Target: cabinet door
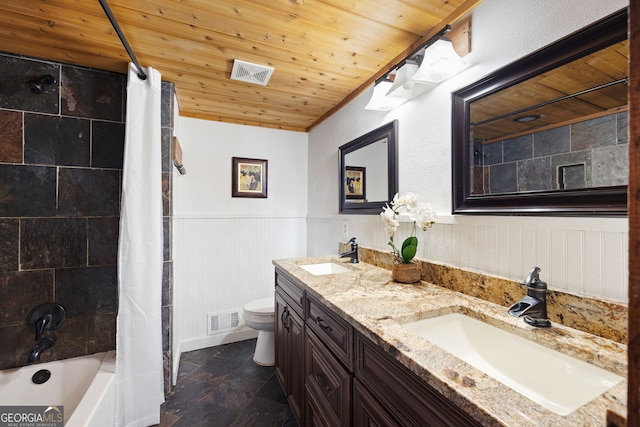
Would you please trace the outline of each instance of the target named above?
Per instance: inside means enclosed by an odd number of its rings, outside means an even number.
[[[304,325],[301,317],[291,309],[287,317],[288,323],[288,332],[289,338],[288,342],[287,355],[289,362],[289,382],[290,386],[288,399],[292,411],[299,421],[303,420],[305,404],[305,388],[304,384],[305,374],[304,350],[305,342]]]
[[[296,312],[291,309],[290,304],[279,288],[276,288],[275,299],[275,371],[294,415],[298,421],[303,420],[305,403],[304,374],[304,328],[302,319]]]
[[[275,336],[275,369],[276,375],[284,391],[285,395],[287,395],[290,388],[289,384],[287,383],[288,377],[287,372],[286,372],[288,363],[287,358],[287,348],[288,334],[286,328],[287,305],[279,291],[276,291],[275,296]]]
[[[329,426],[341,426],[346,427],[351,425],[351,405],[352,395],[351,384],[352,376],[321,342],[311,330],[306,331],[306,384],[309,401],[313,399]]]
[[[353,410],[354,414],[354,427],[401,427],[384,408],[366,389],[356,377],[353,384],[354,392]]]
[[[320,409],[318,404],[315,399],[315,396],[309,390],[307,385],[307,396],[306,403],[307,401],[306,412],[306,424],[303,425],[306,427],[334,427],[330,421],[326,417],[326,412]]]

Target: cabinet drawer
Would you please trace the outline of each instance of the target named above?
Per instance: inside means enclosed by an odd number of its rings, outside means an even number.
[[[294,304],[291,305],[291,308],[295,310],[300,316],[303,316],[304,296],[304,290],[298,285],[281,273],[276,270],[276,285],[280,287],[284,292],[292,301]]]
[[[349,426],[351,422],[351,402],[352,398],[351,387],[352,375],[342,365],[326,348],[313,333],[308,331],[306,343],[306,376],[305,380],[307,391],[307,397],[315,403],[329,426]]]
[[[314,298],[308,295],[307,298],[307,314],[306,323],[317,335],[321,342],[325,344],[346,367],[348,370],[353,371],[353,328],[343,319],[338,316]]]
[[[309,390],[308,384],[306,387],[307,392],[307,396],[306,403],[307,401],[306,412],[306,423],[300,425],[307,427],[334,427],[331,423],[326,416],[327,412],[322,410],[315,397]]]
[[[373,427],[403,427],[393,420],[393,419],[379,402],[367,390],[356,378],[353,382],[354,398],[353,402],[354,426]]]
[[[402,426],[417,426],[477,426],[481,425],[408,369],[365,337],[357,333],[356,340],[356,366],[355,375],[375,398],[384,405],[384,409]]]

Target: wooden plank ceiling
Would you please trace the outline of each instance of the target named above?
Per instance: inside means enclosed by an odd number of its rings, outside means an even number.
[[[556,127],[575,122],[623,111],[627,109],[627,85],[629,52],[628,41],[625,40],[515,85],[473,102],[470,111],[474,139],[487,143],[524,134]],[[519,122],[514,119],[527,115],[540,116],[536,120],[529,122]],[[623,81],[616,84],[611,84],[617,81]],[[593,89],[603,86],[597,90]]]
[[[469,12],[480,0],[181,0],[108,0],[109,5],[142,66],[152,66],[161,72],[163,80],[175,82],[181,115],[227,122],[300,131],[309,130],[370,85],[381,75],[441,29]],[[124,73],[130,59],[97,0],[0,0],[0,51]],[[275,67],[267,87],[229,80],[234,59]]]

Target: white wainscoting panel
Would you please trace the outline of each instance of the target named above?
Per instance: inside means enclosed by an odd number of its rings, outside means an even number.
[[[628,232],[625,219],[590,219],[586,220],[562,218],[490,218],[473,219],[445,216],[427,232],[418,231],[419,243],[417,258],[481,272],[518,281],[524,280],[533,266],[539,266],[542,270],[541,277],[551,288],[578,295],[624,303],[628,301]],[[315,256],[333,254],[337,251],[337,242],[345,240],[341,233],[343,221],[347,221],[351,237],[355,235],[361,245],[385,251],[389,249],[380,216],[357,216],[321,215],[308,218],[308,253]],[[396,235],[396,242],[400,244],[411,233],[411,224],[403,221]]]
[[[183,343],[206,338],[208,313],[215,313],[243,307],[248,302],[273,295],[274,289],[274,271],[272,259],[306,256],[306,218],[302,216],[284,217],[235,215],[174,217],[174,305],[176,314],[175,325],[179,329],[176,334]]]

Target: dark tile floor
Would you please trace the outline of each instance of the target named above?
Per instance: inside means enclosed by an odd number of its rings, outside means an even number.
[[[193,351],[182,354],[176,386],[161,408],[161,418],[160,427],[238,426],[275,427],[293,427],[297,425],[272,367],[257,366],[252,360],[256,339]]]

